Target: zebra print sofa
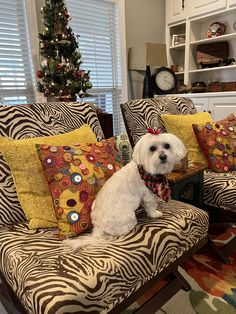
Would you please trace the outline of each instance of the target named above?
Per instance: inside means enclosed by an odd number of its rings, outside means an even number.
[[[138,140],[146,131],[147,127],[160,128],[164,131],[166,131],[161,119],[160,120],[160,115],[165,113],[174,114],[191,114],[198,113],[191,99],[189,98],[170,96],[164,96],[151,99],[138,99],[129,101],[126,103],[121,105],[122,112],[130,142],[133,147]],[[203,200],[204,208],[208,210],[212,215],[209,217],[222,221],[223,216],[223,221],[232,222],[236,222],[236,171],[232,171],[227,173],[217,173],[207,170],[204,173]],[[216,251],[227,264],[229,262],[228,255],[235,249],[236,243],[236,238],[233,238],[223,249]],[[187,197],[191,196],[188,190],[186,193]]]
[[[27,221],[18,201],[10,170],[0,153],[0,277],[0,300],[11,313],[48,314],[79,313],[120,313],[146,290],[159,280],[171,274],[173,281],[159,292],[158,299],[152,299],[144,308],[148,313],[152,313],[180,288],[190,289],[178,271],[178,265],[206,243],[208,227],[208,215],[203,211],[190,205],[171,200],[164,209],[162,219],[148,219],[141,210],[138,215],[138,224],[128,235],[120,237],[106,244],[102,244],[76,252],[62,246],[56,228],[29,230]],[[38,104],[27,105],[0,106],[0,135],[16,139],[63,133],[76,129],[85,123],[89,124],[100,141],[104,137],[96,115],[91,105],[86,103],[54,103]]]

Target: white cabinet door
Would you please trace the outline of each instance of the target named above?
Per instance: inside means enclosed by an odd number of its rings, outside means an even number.
[[[185,1],[183,0],[166,0],[166,19],[167,23],[176,22],[181,20],[185,18],[186,16]]]
[[[234,113],[236,116],[236,97],[232,97],[217,97],[209,98],[209,108],[211,112],[212,118],[213,116],[214,121],[217,121],[224,118],[228,115],[232,113]]]
[[[192,16],[205,13],[209,14],[212,11],[214,11],[218,9],[222,9],[226,8],[226,0],[192,0],[191,3],[190,16]]]
[[[228,0],[227,2],[230,8],[231,7],[236,6],[236,0]]]
[[[208,98],[203,98],[195,97],[187,96],[189,99],[190,97],[194,104],[194,105],[196,108],[198,112],[208,111]]]

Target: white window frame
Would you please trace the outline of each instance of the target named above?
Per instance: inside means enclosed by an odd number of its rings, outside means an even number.
[[[31,25],[28,25],[27,30],[27,35],[25,39],[28,43],[29,46],[31,47],[29,52],[30,58],[29,63],[32,81],[32,85],[26,86],[31,89],[32,89],[32,95],[33,101],[36,97],[35,96],[36,86],[36,82],[34,74],[34,62],[31,58],[32,54],[32,52],[31,48],[35,46],[36,45],[32,44],[33,36],[34,35],[30,36],[30,31],[34,29],[36,33],[38,29],[37,26],[36,9],[34,0],[33,1],[27,0],[23,0],[24,10],[24,14],[25,20],[28,20],[27,23],[30,21],[35,21],[36,25],[33,26],[35,27],[31,27]],[[12,89],[9,89],[9,96],[7,95],[6,97],[6,90],[3,89],[3,95],[0,100],[3,103],[16,103],[16,100],[8,100],[6,99],[12,97],[16,97],[18,98],[18,102],[21,103],[26,101],[25,99],[23,100],[24,97],[21,97],[20,92],[17,96],[16,94],[15,96],[11,93]],[[26,92],[27,97],[31,96],[30,95],[30,94]],[[38,47],[38,43],[36,46],[37,48]],[[35,52],[37,50],[38,50],[36,47]],[[31,16],[29,20],[28,17]],[[38,37],[38,33],[36,37],[37,38]],[[26,77],[29,78],[29,76]],[[27,101],[28,102],[29,98]]]
[[[121,99],[121,103],[125,103],[128,99],[128,79],[127,75],[128,71],[127,62],[127,56],[126,35],[126,29],[125,8],[125,0],[117,0],[119,4],[119,9],[120,29],[120,34],[121,64],[121,70],[122,88]],[[118,112],[117,114],[119,127],[118,132],[125,130],[123,119],[120,108],[121,107],[117,108]]]
[[[29,33],[29,37],[31,49],[31,51],[33,66],[32,70],[34,75],[35,89],[35,94],[36,102],[46,102],[47,100],[45,96],[41,93],[37,91],[37,80],[36,73],[40,68],[40,55],[39,40],[38,35],[39,37],[39,28],[38,26],[36,0],[25,0],[26,6],[27,18]]]
[[[120,61],[121,69],[120,67],[121,85],[119,89],[121,93],[119,99],[120,103],[114,105],[113,103],[112,109],[113,117],[114,133],[119,134],[123,129],[124,131],[124,126],[120,108],[120,104],[127,101],[128,96],[127,79],[127,58],[126,41],[125,18],[125,0],[106,0],[109,2],[113,2],[117,4],[118,12],[119,25],[120,57]],[[83,51],[81,51],[82,55],[82,62],[86,63],[86,57]],[[87,91],[92,93],[96,94],[96,87],[95,87]],[[70,13],[69,3],[65,0],[65,3]],[[80,44],[83,40],[81,36],[79,39],[79,50],[80,48]],[[104,89],[104,93],[111,91],[108,89]],[[83,101],[91,101],[88,99],[84,98]],[[101,95],[101,88],[98,88],[99,92]],[[90,70],[88,67],[84,70]],[[81,67],[83,67],[83,63],[82,65]],[[72,18],[73,20],[73,13]],[[72,28],[73,31],[73,25]]]

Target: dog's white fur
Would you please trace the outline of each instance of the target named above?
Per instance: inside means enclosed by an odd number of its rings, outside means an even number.
[[[172,171],[174,165],[186,156],[186,150],[179,138],[172,134],[166,133],[155,135],[147,133],[138,141],[134,148],[131,162],[112,175],[112,177],[107,181],[99,192],[92,206],[91,217],[93,225],[93,230],[91,234],[79,236],[78,238],[70,240],[70,239],[63,241],[65,245],[71,246],[75,249],[96,243],[105,239],[107,235],[116,236],[124,235],[133,229],[137,222],[135,211],[139,206],[141,201],[149,218],[156,218],[161,217],[162,213],[157,210],[157,195],[153,194],[145,185],[139,174],[138,165],[142,165],[146,172],[153,174],[166,174]],[[156,149],[153,151],[153,146]]]

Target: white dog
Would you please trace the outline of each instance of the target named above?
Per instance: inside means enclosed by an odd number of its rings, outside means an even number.
[[[134,228],[137,223],[135,212],[142,202],[146,212],[150,218],[156,218],[161,217],[162,213],[157,210],[157,196],[167,201],[170,195],[169,188],[165,175],[173,170],[174,165],[186,156],[186,150],[179,138],[172,134],[167,133],[157,134],[153,134],[147,133],[138,141],[134,148],[131,162],[112,175],[112,177],[107,181],[99,192],[92,206],[91,217],[93,226],[93,230],[91,234],[72,239],[65,240],[64,244],[72,246],[75,249],[88,245],[93,244],[105,239],[107,235],[118,236],[125,235]]]

